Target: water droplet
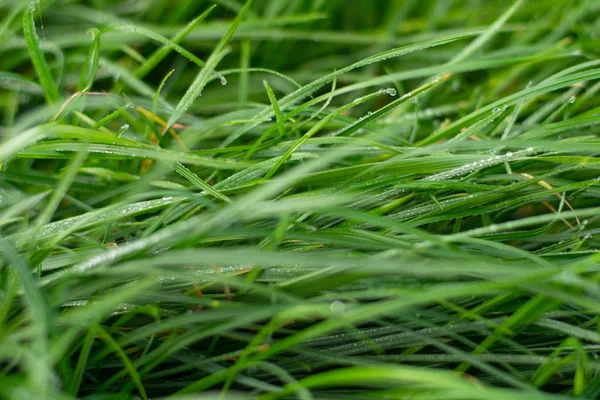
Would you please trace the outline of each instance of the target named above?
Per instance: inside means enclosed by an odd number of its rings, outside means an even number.
[[[370,110],[367,114],[367,116],[371,116],[373,114]]]
[[[38,10],[39,8],[40,20],[40,25],[42,33],[42,37],[45,41],[46,39],[43,20],[42,15],[42,11],[40,3],[40,0],[38,0],[36,1],[37,5]],[[35,10],[35,5],[34,8]]]
[[[508,152],[504,155],[507,157],[512,157],[513,155],[513,153],[512,152]]]
[[[494,113],[498,113],[502,110],[498,107],[495,107],[492,111]]]
[[[592,238],[592,234],[589,233],[585,235],[584,238],[585,239],[590,239]]]
[[[412,97],[411,100],[414,104],[417,104],[418,102],[418,98],[416,97]]]
[[[121,127],[117,133],[117,137],[121,137],[122,134],[130,128],[129,124],[126,124],[122,126]]]
[[[568,101],[571,105],[572,104],[576,101],[576,96],[571,96]]]
[[[95,40],[95,39],[100,32],[99,29],[95,28],[90,28],[86,33],[92,36],[92,41]]]
[[[338,300],[335,301],[330,304],[330,312],[334,315],[339,316],[344,314],[345,310],[345,306],[343,302]]]
[[[227,85],[227,83],[228,83],[226,78],[224,77],[226,76],[220,75],[220,81],[223,86]]]
[[[533,147],[529,147],[525,150],[528,152],[533,152],[534,150],[534,148]]]
[[[169,201],[173,199],[173,196],[165,196],[161,198],[163,199],[161,200],[165,201]]]
[[[396,89],[392,88],[386,88],[379,91],[382,93],[386,93],[391,96],[396,96],[397,94],[397,93]]]

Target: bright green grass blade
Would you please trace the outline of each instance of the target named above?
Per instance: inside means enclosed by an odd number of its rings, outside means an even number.
[[[223,201],[228,202],[232,202],[229,198],[205,182],[192,172],[180,163],[173,164],[173,169],[188,180],[194,185],[200,189],[205,191],[211,194],[215,197]]]
[[[264,86],[270,101],[273,107],[274,112],[276,117],[276,120],[278,124],[278,128],[280,136],[283,137],[285,136],[285,131],[283,125],[285,121],[282,114],[278,104],[277,100],[273,91],[266,80],[264,80],[263,83]]]
[[[227,53],[226,47],[240,25],[251,5],[252,1],[248,0],[234,21],[225,35],[218,44],[204,66],[171,115],[164,130],[166,131],[175,123],[180,119],[191,106],[197,97],[201,95],[204,88],[210,77],[213,73],[216,67],[222,59]]]
[[[179,43],[185,39],[187,35],[195,29],[200,23],[207,18],[217,5],[213,5],[200,15],[189,23],[188,25],[174,36],[172,40],[164,44],[161,48],[157,50],[149,57],[145,63],[138,68],[135,74],[138,78],[143,78],[159,64],[164,58],[168,56],[174,45],[179,45]]]
[[[101,40],[100,42],[101,35],[99,30],[95,29],[92,29],[88,32],[92,35],[93,41],[87,56],[86,61],[82,69],[80,77],[78,91],[89,91],[94,83],[99,66]]]
[[[48,223],[51,219],[70,186],[77,174],[79,168],[83,163],[88,154],[84,150],[76,155],[70,164],[66,168],[63,176],[59,184],[50,197],[48,203],[36,219],[34,227],[38,228]]]
[[[84,339],[83,344],[80,351],[79,356],[72,380],[68,391],[71,395],[76,396],[79,391],[80,387],[91,350],[94,343],[94,339],[96,335],[95,329],[92,326],[88,331]]]
[[[23,30],[28,50],[40,84],[44,89],[47,102],[51,104],[60,101],[60,96],[44,54],[40,47],[39,39],[36,30],[34,19],[34,14],[36,7],[36,3],[32,1],[23,14]]]
[[[503,14],[481,35],[462,50],[462,51],[450,60],[449,64],[458,63],[468,58],[487,43],[499,30],[508,20],[523,4],[525,0],[516,0],[510,8]]]
[[[93,329],[96,331],[101,339],[106,342],[107,346],[112,349],[124,363],[126,369],[139,392],[143,399],[148,399],[146,392],[138,372],[133,365],[126,353],[110,335],[103,328],[97,325]]]

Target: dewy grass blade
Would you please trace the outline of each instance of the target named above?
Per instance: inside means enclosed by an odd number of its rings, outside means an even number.
[[[227,53],[226,47],[242,22],[252,3],[252,0],[248,0],[230,27],[225,35],[217,45],[205,65],[178,104],[170,117],[164,130],[165,132],[175,124],[185,113],[202,93],[203,89],[219,63]]]
[[[105,29],[99,34],[103,35],[113,31],[120,31],[136,33],[140,35],[146,36],[163,44],[167,49],[176,51],[200,67],[204,67],[206,63],[187,50],[171,40],[142,27],[129,25],[116,25]],[[143,71],[159,61],[160,63],[160,59],[155,59],[151,58],[145,61],[142,67],[146,67]],[[165,53],[160,51],[159,56],[164,57],[162,53]],[[135,76],[140,78],[136,70]]]
[[[167,57],[174,45],[179,45],[179,43],[185,39],[187,35],[195,29],[200,23],[207,18],[217,5],[213,5],[199,16],[193,20],[183,29],[175,35],[171,41],[164,44],[161,48],[157,50],[147,59],[145,63],[136,70],[135,75],[139,78],[143,78],[159,64],[166,57]]]
[[[82,92],[90,90],[94,82],[99,66],[101,43],[100,37],[101,39],[100,31],[96,29],[92,29],[89,31],[93,38],[93,41],[81,72],[78,90]]]
[[[468,115],[454,122],[420,142],[421,147],[446,138],[457,132],[466,124],[472,122],[484,114],[491,111],[496,108],[513,105],[524,99],[530,98],[540,94],[546,93],[576,84],[600,78],[600,69],[594,69],[584,72],[567,75],[561,78],[530,87],[480,108]]]
[[[38,228],[48,223],[52,218],[57,208],[67,192],[69,187],[76,177],[79,168],[83,163],[87,155],[87,151],[82,151],[77,153],[70,164],[65,168],[65,172],[59,184],[50,197],[47,205],[37,218],[35,222],[34,227]]]
[[[494,22],[483,34],[478,37],[458,54],[452,58],[449,64],[459,63],[469,57],[487,43],[499,30],[508,20],[523,4],[525,0],[516,0],[511,7]]]
[[[231,201],[229,198],[205,182],[195,174],[188,169],[183,165],[179,163],[174,163],[173,168],[176,172],[191,182],[195,186],[213,195],[214,197],[226,202],[230,203]]]
[[[102,341],[106,342],[107,346],[112,349],[115,353],[123,362],[128,373],[143,399],[147,400],[148,398],[147,394],[138,372],[133,365],[126,353],[110,335],[109,333],[104,330],[101,326],[95,324],[94,328]]]
[[[44,89],[46,98],[49,104],[57,103],[60,99],[60,95],[56,85],[44,54],[40,47],[40,42],[36,30],[34,18],[34,13],[36,9],[36,2],[32,2],[25,9],[23,15],[23,31],[29,54],[37,75],[40,84]]]
[[[280,136],[283,137],[285,136],[285,131],[283,125],[285,121],[279,108],[279,105],[276,98],[274,93],[269,84],[268,81],[264,80],[263,83],[264,86],[270,101],[273,107],[274,112],[276,117],[276,120],[278,124],[278,128]]]
[[[321,120],[301,138],[293,144],[291,148],[280,158],[267,174],[265,178],[268,179],[276,173],[278,169],[282,166],[299,147],[337,116],[350,109],[365,102],[373,99],[382,95],[382,92],[376,92],[376,93],[367,95],[359,98],[329,114],[328,116]]]
[[[431,40],[386,51],[364,59],[327,75],[308,84],[279,100],[280,109],[285,109],[309,96],[323,86],[340,76],[351,71],[365,66],[426,49],[450,43],[473,36],[475,33],[466,33],[447,37],[440,39]],[[235,132],[223,142],[222,147],[226,147],[242,135],[258,124],[255,124],[248,127],[241,128]],[[260,119],[267,118],[273,115],[271,112],[272,106],[255,115],[253,119]]]

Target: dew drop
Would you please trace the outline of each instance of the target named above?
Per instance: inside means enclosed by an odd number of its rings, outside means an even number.
[[[339,316],[344,314],[345,310],[345,306],[343,302],[338,300],[335,301],[330,304],[330,312],[334,315]]]
[[[228,82],[226,78],[224,77],[226,76],[220,75],[220,79],[221,85],[226,86]]]
[[[513,153],[512,152],[508,152],[504,155],[507,157],[512,157],[513,155]]]
[[[89,30],[88,28],[87,34],[91,35],[92,37],[92,41],[95,40],[95,39],[100,32],[97,28],[90,28]]]
[[[572,104],[576,101],[576,97],[575,96],[571,96],[568,101],[571,105]]]
[[[161,200],[165,201],[169,201],[173,199],[173,196],[165,196],[161,198],[163,199]]]
[[[492,111],[494,113],[498,113],[502,110],[498,107],[495,107]]]
[[[533,147],[529,147],[525,150],[528,152],[533,152],[534,150],[534,148]]]
[[[117,137],[121,137],[122,134],[130,128],[129,124],[126,124],[122,126],[121,127],[117,133]]]
[[[37,8],[39,9],[40,19],[40,25],[42,33],[42,37],[45,41],[46,39],[43,20],[42,15],[42,11],[40,3],[40,0],[37,0]],[[35,5],[34,8],[35,10]]]

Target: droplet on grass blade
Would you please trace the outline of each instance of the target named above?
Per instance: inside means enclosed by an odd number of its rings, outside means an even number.
[[[334,315],[339,316],[344,314],[345,310],[345,306],[343,302],[338,300],[335,301],[330,304],[330,312]]]

